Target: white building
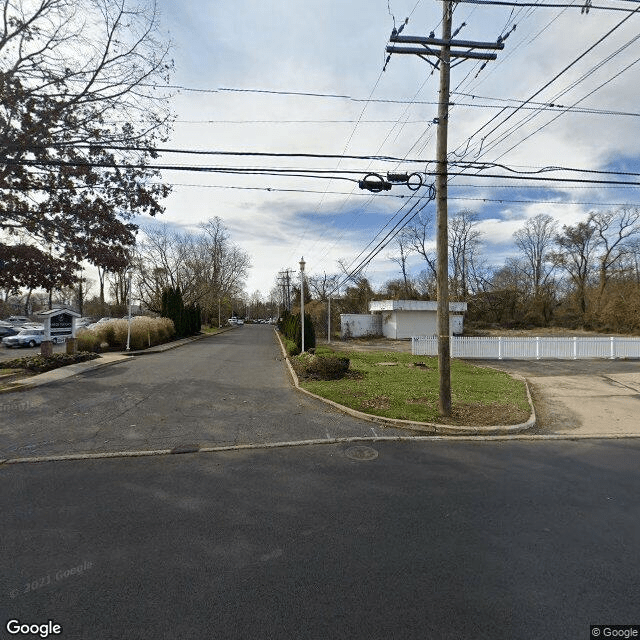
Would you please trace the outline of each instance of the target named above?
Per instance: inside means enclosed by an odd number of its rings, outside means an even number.
[[[392,339],[408,339],[414,336],[426,336],[437,335],[437,301],[397,300],[370,301],[369,306],[370,314],[341,314],[341,334],[343,338],[353,338],[371,336],[382,336]],[[467,308],[467,302],[450,302],[450,332],[454,335],[459,335],[463,333],[463,318]]]

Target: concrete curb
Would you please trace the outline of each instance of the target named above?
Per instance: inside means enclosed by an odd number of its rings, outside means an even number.
[[[253,451],[324,445],[365,443],[370,445],[380,442],[466,442],[470,443],[493,442],[507,442],[520,441],[524,442],[545,441],[619,440],[640,438],[638,435],[620,434],[550,435],[516,435],[489,435],[485,436],[469,435],[385,436],[359,436],[323,439],[314,439],[299,441],[285,441],[279,442],[212,446],[130,451],[67,454],[18,458],[0,459],[0,467],[15,464],[27,464],[68,461],[78,461],[191,454],[200,453],[218,453],[244,451]]]
[[[103,354],[97,359],[65,366],[12,383],[6,388],[0,390],[0,394],[27,390],[62,380],[96,369],[125,361],[132,356],[160,353],[177,348],[198,340],[215,336],[231,330],[236,327],[228,327],[214,334],[204,334],[183,339],[155,347],[146,350],[126,352],[115,352]]]
[[[300,386],[298,378],[292,366],[281,339],[277,330],[274,327],[274,332],[278,341],[295,388],[307,395],[332,406],[342,412],[357,418],[380,424],[384,426],[411,430],[424,433],[457,436],[471,435],[478,436],[505,435],[516,434],[532,428],[536,425],[536,416],[527,380],[519,376],[512,376],[524,381],[531,413],[529,420],[523,423],[511,425],[480,426],[476,427],[466,426],[461,427],[431,423],[386,418],[369,414],[355,410],[307,391]]]

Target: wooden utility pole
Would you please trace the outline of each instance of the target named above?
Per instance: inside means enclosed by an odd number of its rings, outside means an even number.
[[[452,17],[452,3],[444,0],[443,7],[442,39],[444,43],[440,50],[440,73],[438,119],[436,143],[436,183],[437,231],[436,237],[437,253],[437,320],[438,342],[439,396],[439,413],[443,416],[450,416],[451,412],[450,347],[448,268],[448,205],[447,178],[448,166],[447,160],[448,140],[448,120],[450,89],[450,73]]]
[[[428,37],[401,36],[394,30],[390,39],[392,43],[418,44],[421,48],[387,46],[387,53],[409,54],[417,55],[439,69],[440,75],[438,116],[437,120],[436,159],[437,251],[437,314],[439,381],[439,411],[442,416],[451,416],[450,346],[448,268],[448,197],[447,193],[448,173],[447,153],[448,121],[450,98],[450,72],[452,59],[496,60],[497,54],[476,52],[470,49],[503,49],[505,44],[500,40],[495,43],[488,43],[468,41],[457,41],[452,39],[452,14],[455,1],[443,0],[442,38]],[[434,65],[426,56],[435,56],[439,61]],[[456,47],[467,49],[466,51],[451,49]]]

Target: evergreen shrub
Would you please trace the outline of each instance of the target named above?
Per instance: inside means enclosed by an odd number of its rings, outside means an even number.
[[[289,340],[295,343],[299,354],[302,350],[302,335],[301,318],[300,314],[292,314],[286,310],[282,317],[278,327],[283,335]],[[315,348],[316,342],[314,325],[310,316],[305,313],[305,351],[309,349]]]
[[[335,380],[344,377],[349,370],[350,362],[349,358],[335,355],[320,355],[322,356],[302,354],[294,360],[294,369],[299,377],[309,380]]]

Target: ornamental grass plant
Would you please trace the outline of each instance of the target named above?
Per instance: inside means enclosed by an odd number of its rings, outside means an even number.
[[[102,323],[94,329],[86,329],[78,333],[78,349],[95,352],[127,349],[128,319],[117,319]],[[140,316],[131,319],[130,350],[140,350],[170,341],[174,337],[175,333],[173,322],[167,318],[155,318]]]

